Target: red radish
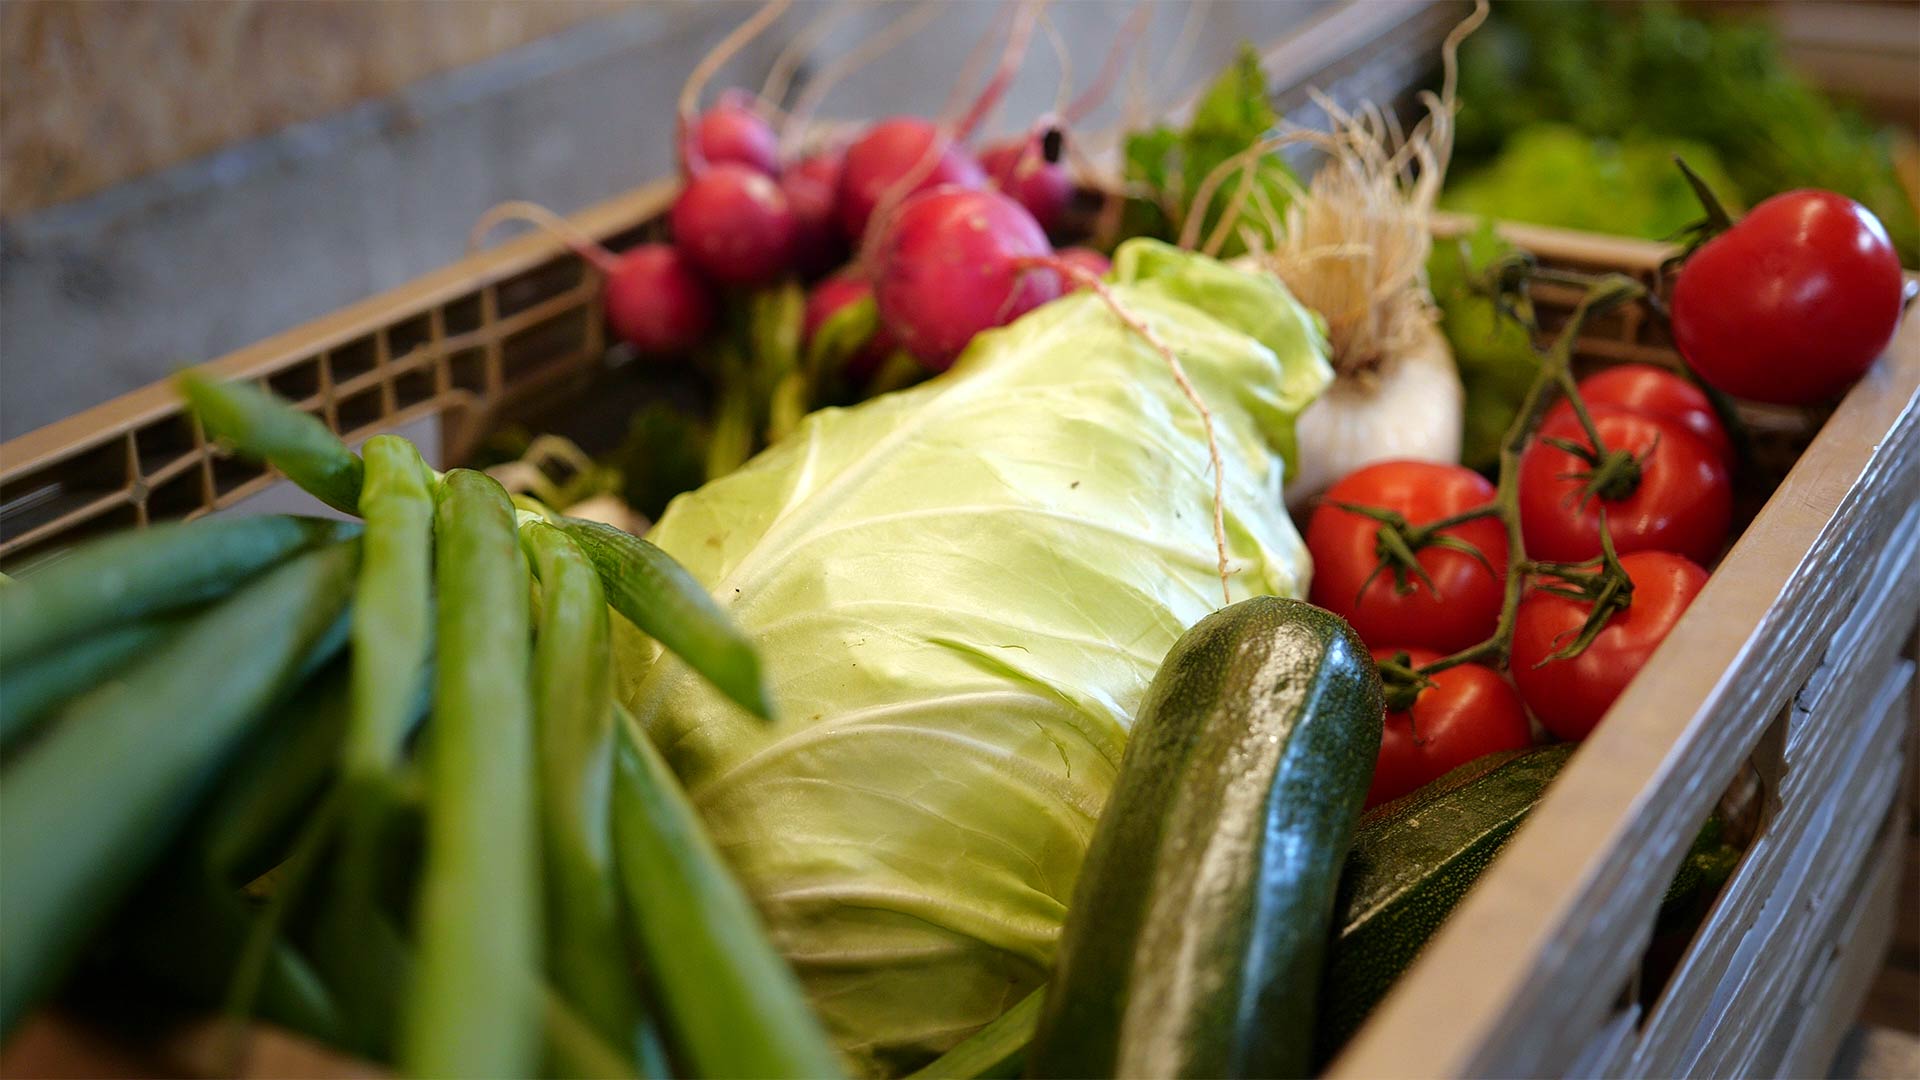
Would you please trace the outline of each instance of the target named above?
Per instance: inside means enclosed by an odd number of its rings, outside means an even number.
[[[1032,262],[1051,258],[1051,248],[1043,231],[1026,210],[1006,196],[987,190],[945,186],[913,196],[891,214],[878,241],[870,271],[883,325],[923,364],[934,371],[946,370],[978,332],[1005,324],[1061,294],[1060,273]]]
[[[701,278],[678,249],[663,243],[642,244],[617,255],[547,208],[522,199],[494,205],[477,221],[469,236],[469,248],[476,251],[488,233],[506,221],[528,221],[558,239],[599,271],[605,280],[601,295],[606,317],[616,336],[646,355],[665,356],[688,352],[704,338],[714,323],[715,304],[709,284]]]
[[[1091,248],[1077,246],[1060,249],[1055,255],[1058,262],[1081,269],[1096,277],[1105,277],[1112,269],[1111,260],[1104,254]],[[1076,278],[1067,282],[1067,292],[1079,291],[1088,287]]]
[[[645,355],[662,356],[684,353],[701,343],[714,323],[714,302],[710,289],[678,250],[664,243],[647,243],[620,254],[608,269],[604,297],[607,318],[615,334]]]
[[[871,300],[874,291],[868,281],[850,273],[843,273],[827,278],[814,287],[807,300],[803,318],[803,337],[810,349],[816,334],[827,321],[850,305]],[[864,382],[896,347],[892,335],[881,325],[864,345],[848,356],[843,367],[844,373],[857,382]]]
[[[771,176],[778,172],[778,141],[775,131],[753,106],[751,97],[741,90],[731,90],[722,94],[718,102],[701,114],[692,126],[688,159],[683,166],[690,175],[703,171],[699,164],[714,165],[731,162]]]
[[[671,208],[670,219],[675,243],[699,270],[718,283],[734,286],[755,286],[774,280],[790,269],[796,230],[796,218],[782,190],[771,177],[735,162],[714,165],[688,180]]]
[[[985,184],[985,177],[976,160],[929,121],[913,117],[896,117],[876,122],[846,151],[839,189],[839,215],[843,232],[857,244],[863,237],[874,211],[884,200],[898,204],[915,194],[946,184],[975,189]]]
[[[789,166],[781,175],[779,183],[795,218],[793,261],[795,269],[807,276],[821,274],[845,260],[847,244],[837,218],[836,203],[843,160],[841,152],[820,152]]]
[[[1063,135],[1059,128],[1049,127],[1043,132],[1017,140],[1000,143],[989,148],[981,155],[981,165],[995,186],[1026,208],[1050,235],[1058,231],[1075,192],[1073,181],[1061,159]]]

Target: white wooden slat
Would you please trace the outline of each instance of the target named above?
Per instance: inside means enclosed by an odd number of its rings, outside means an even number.
[[[1875,850],[1869,855],[1862,879],[1849,894],[1857,899],[1835,943],[1834,955],[1802,1000],[1803,1018],[1774,1074],[1786,1078],[1822,1075],[1830,1068],[1842,1039],[1851,1027],[1882,965],[1894,930],[1907,835],[1907,816],[1897,802]],[[1908,689],[1909,707],[1913,690]]]
[[[1832,821],[1833,803],[1848,805],[1862,790],[1845,782],[1849,766],[1888,746],[1900,721],[1880,714],[1864,724],[1835,727],[1852,733],[1852,753],[1830,753],[1789,772],[1788,781],[1801,797],[1783,799],[1783,809],[1760,833],[1697,936],[1693,950],[1678,969],[1653,1012],[1630,1071],[1636,1075],[1685,1074],[1723,1017],[1739,1007],[1756,970],[1776,943],[1770,938],[1783,916],[1774,901],[1797,893],[1812,864],[1822,856],[1821,842]],[[1911,668],[1890,654],[1878,669],[1837,685],[1859,693],[1833,702],[1837,707],[1854,709],[1865,715],[1876,692]]]
[[[1838,884],[1853,883],[1876,834],[1856,827],[1859,821],[1881,822],[1891,803],[1899,772],[1898,735],[1902,719],[1893,709],[1911,678],[1912,664],[1902,661],[1892,667],[1875,692],[1845,703],[1866,718],[1847,752],[1822,762],[1817,774],[1804,775],[1807,796],[1787,801],[1788,810],[1774,826],[1771,845],[1747,875],[1748,894],[1760,903],[1741,907],[1752,913],[1730,927],[1743,927],[1729,977],[1717,987],[1700,1023],[1677,1054],[1663,1055],[1672,1046],[1663,1027],[1652,1031],[1634,1071],[1644,1075],[1743,1075],[1754,1071],[1753,1055],[1795,980],[1804,979],[1809,965],[1803,956],[1829,927],[1827,918]]]

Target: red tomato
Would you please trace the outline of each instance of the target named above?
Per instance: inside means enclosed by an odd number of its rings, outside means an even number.
[[[1523,600],[1517,612],[1510,670],[1522,698],[1551,733],[1567,741],[1585,738],[1663,640],[1708,579],[1706,571],[1686,558],[1663,551],[1623,555],[1620,561],[1634,587],[1630,606],[1615,614],[1584,651],[1569,660],[1545,660],[1578,636],[1592,605],[1536,589]]]
[[[1369,808],[1409,793],[1461,765],[1490,753],[1524,748],[1531,744],[1531,731],[1518,695],[1498,673],[1481,665],[1465,664],[1430,675],[1434,685],[1421,691],[1410,711],[1387,711],[1377,765],[1364,805]],[[1415,667],[1439,660],[1439,653],[1424,649],[1375,649],[1371,650],[1376,663],[1391,659],[1396,652],[1405,651]]]
[[[1491,503],[1496,490],[1485,478],[1462,466],[1425,462],[1393,461],[1373,464],[1353,472],[1332,487],[1311,516],[1306,538],[1314,564],[1311,601],[1344,617],[1367,642],[1422,646],[1452,653],[1490,637],[1499,617],[1507,560],[1506,532],[1497,517],[1482,518],[1446,529],[1439,535],[1455,537],[1479,549],[1492,570],[1467,553],[1438,546],[1424,546],[1415,557],[1433,585],[1409,573],[1406,592],[1398,589],[1392,572],[1382,573],[1361,589],[1380,561],[1376,549],[1380,523],[1333,504],[1339,502],[1398,512],[1413,526],[1436,521]]]
[[[1731,470],[1735,458],[1732,443],[1705,391],[1673,372],[1648,364],[1622,364],[1596,373],[1578,382],[1582,398],[1589,405],[1610,405],[1656,417],[1689,431],[1711,445]],[[1561,399],[1547,412],[1547,423],[1574,416],[1570,403]]]
[[[1696,250],[1682,268],[1670,299],[1674,344],[1693,370],[1709,384],[1733,395],[1766,402],[1801,404],[1832,398],[1862,375],[1891,340],[1902,310],[1902,271],[1885,228],[1873,214],[1855,202],[1832,192],[1805,190],[1784,193],[1763,201],[1727,231]]]
[[[1587,447],[1588,440],[1572,414],[1546,423],[1521,456],[1519,478],[1521,519],[1528,557],[1553,561],[1580,561],[1600,555],[1599,516],[1604,507],[1617,553],[1657,550],[1678,552],[1700,563],[1708,562],[1719,552],[1729,530],[1732,505],[1731,487],[1726,467],[1711,446],[1671,423],[1613,406],[1593,406],[1588,409],[1607,450],[1628,450],[1642,459],[1639,485],[1623,498],[1587,497],[1585,480],[1569,474],[1587,471],[1586,462],[1543,440],[1552,435]]]

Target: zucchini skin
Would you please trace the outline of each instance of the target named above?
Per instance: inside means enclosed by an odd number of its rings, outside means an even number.
[[[1322,1017],[1316,1037],[1315,1063],[1322,1065],[1333,1057],[1406,969],[1527,816],[1573,752],[1572,743],[1490,755],[1458,767],[1432,783],[1367,813],[1356,830],[1340,888],[1334,939],[1326,967]]]
[[[1223,609],[1197,623],[1170,651],[1143,700],[1113,792],[1097,826],[1062,934],[1059,957],[1030,1059],[1031,1076],[1228,1077],[1303,1075],[1310,1061],[1315,1009],[1339,873],[1378,753],[1383,711],[1380,683],[1366,648],[1343,620],[1306,602],[1260,596]]]

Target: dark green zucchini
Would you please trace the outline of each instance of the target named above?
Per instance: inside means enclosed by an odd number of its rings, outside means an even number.
[[[1324,1063],[1337,1052],[1412,961],[1531,810],[1573,751],[1570,744],[1486,756],[1457,768],[1425,787],[1367,813],[1356,832],[1341,881],[1334,943],[1328,961],[1315,1049],[1315,1063]]]
[[[1204,618],[1173,646],[1145,696],[1114,789],[1095,832],[1062,934],[1059,958],[1028,1064],[1033,1076],[1226,1077],[1301,1075],[1309,1065],[1314,1016],[1338,875],[1377,755],[1383,709],[1380,685],[1366,648],[1339,617],[1300,601],[1262,596]]]

